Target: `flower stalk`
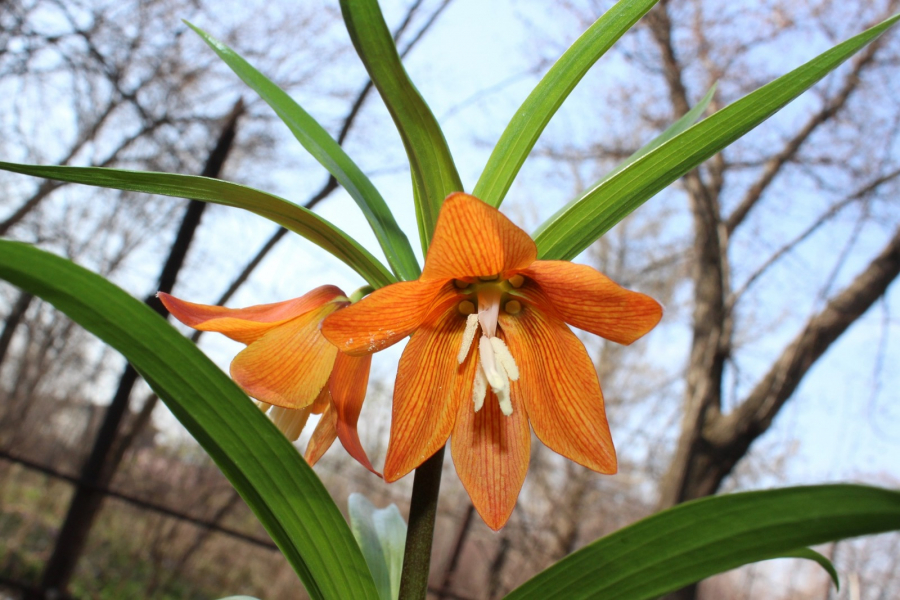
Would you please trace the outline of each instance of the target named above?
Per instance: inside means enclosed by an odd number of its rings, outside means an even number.
[[[418,467],[415,471],[413,487],[410,503],[407,533],[399,594],[399,600],[421,600],[426,599],[430,568],[430,562],[445,447],[441,447],[438,451]]]

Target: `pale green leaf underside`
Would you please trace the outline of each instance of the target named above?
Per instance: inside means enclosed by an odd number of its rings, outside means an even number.
[[[326,168],[347,191],[363,212],[378,240],[385,255],[395,274],[405,280],[416,279],[420,273],[419,266],[406,235],[399,227],[384,199],[369,179],[320,124],[286,93],[230,48],[200,29],[188,23],[235,73],[267,102],[308,152]]]
[[[392,504],[382,509],[378,509],[362,494],[354,493],[349,496],[348,507],[351,529],[368,564],[380,596],[381,600],[398,600],[407,526],[396,505]]]
[[[427,252],[440,208],[446,196],[453,192],[462,191],[462,185],[445,138],[432,112],[406,73],[389,30],[376,0],[341,0],[341,8],[346,26],[355,48],[392,117],[403,142],[410,164],[419,230],[423,252]]]
[[[500,137],[473,191],[473,195],[495,207],[501,204],[520,169],[546,126],[567,97],[597,60],[648,11],[655,5],[658,0],[620,0],[594,23],[555,63],[521,105]]]
[[[573,201],[543,225],[535,236],[540,258],[571,260],[645,201],[689,171],[751,130],[810,87],[897,21],[898,15],[836,46],[796,69],[724,108],[657,148]]]
[[[198,349],[155,312],[108,281],[64,259],[22,243],[0,240],[0,277],[50,303],[125,356],[218,465],[257,516],[296,571],[312,597],[339,600],[350,598],[377,599],[375,588],[363,558],[346,523],[321,482],[291,444],[236,385]]]
[[[605,537],[568,556],[512,592],[507,598],[511,600],[575,600],[593,598],[608,600],[640,600],[654,598],[710,576],[750,563],[798,553],[797,549],[830,541],[900,529],[900,492],[858,485],[823,485],[741,493],[707,498],[686,503],[656,514]]]
[[[40,177],[96,186],[192,199],[245,209],[279,224],[311,241],[343,261],[374,287],[381,287],[397,280],[382,264],[360,245],[337,227],[317,214],[280,197],[249,187],[222,180],[197,176],[88,167],[28,165],[0,162],[0,169]]]

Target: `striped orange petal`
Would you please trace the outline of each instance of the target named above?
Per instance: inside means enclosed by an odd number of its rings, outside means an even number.
[[[441,293],[441,287],[451,290],[452,284],[440,281],[425,282],[417,280],[396,283],[377,290],[365,298],[328,317],[322,325],[322,334],[344,352],[355,357],[379,351],[406,337],[420,326],[436,299]]]
[[[339,352],[335,360],[334,367],[329,383],[329,387],[336,414],[336,431],[346,451],[363,466],[376,475],[381,477],[369,460],[359,438],[357,424],[364,400],[365,400],[371,362],[371,356],[353,357]]]
[[[302,408],[312,404],[328,380],[337,354],[337,348],[322,336],[319,329],[322,318],[341,307],[334,303],[327,303],[319,307],[274,328],[251,344],[236,356],[231,365],[231,376],[249,395],[261,401],[286,408]]]
[[[433,238],[420,280],[445,280],[498,275],[502,277],[527,267],[536,259],[537,251],[535,243],[529,236],[495,208],[472,196],[462,193],[454,193],[446,198],[439,214]]]
[[[329,404],[323,413],[315,429],[307,446],[304,458],[310,466],[314,466],[323,455],[330,448],[337,436],[336,424],[337,422],[337,412],[332,404]]]
[[[339,299],[346,299],[343,292],[335,286],[326,285],[315,289],[298,298],[282,302],[237,309],[191,303],[162,292],[158,292],[158,297],[170,313],[181,322],[197,330],[218,332],[244,344],[251,344],[273,328],[329,302]]]
[[[476,509],[488,526],[496,531],[505,525],[514,508],[525,478],[529,463],[531,435],[525,406],[520,398],[520,384],[511,381],[512,416],[502,415],[496,395],[489,389],[481,410],[476,413],[470,398],[461,402],[451,441],[452,458],[457,472]]]
[[[449,296],[432,310],[421,327],[415,332],[401,356],[394,391],[390,438],[384,468],[385,481],[396,481],[417,467],[445,444],[453,428],[460,402],[471,395],[476,362],[470,359],[460,366],[456,360],[465,326],[465,318],[457,309],[457,298]]]
[[[662,318],[662,306],[649,296],[623,288],[593,268],[564,261],[536,261],[522,274],[533,279],[556,311],[565,321],[573,326],[618,343],[629,344],[635,341],[651,330]]]
[[[608,425],[601,391],[595,368],[581,342],[549,306],[541,307],[523,303],[522,310],[515,316],[501,314],[500,325],[505,333],[509,349],[518,364],[520,375],[517,388],[526,408],[531,425],[538,438],[552,450],[590,469],[607,474],[615,473],[617,469],[616,455]]]

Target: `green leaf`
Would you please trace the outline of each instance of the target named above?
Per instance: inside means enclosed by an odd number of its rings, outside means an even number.
[[[717,112],[644,156],[614,176],[601,183],[570,203],[540,228],[540,232],[534,235],[540,258],[570,260],[579,254],[603,234],[652,196],[704,161],[742,136],[772,115],[893,25],[900,17],[897,15],[872,28],[845,41],[798,68],[755,91]]]
[[[556,62],[529,95],[515,114],[499,139],[472,194],[496,208],[501,204],[520,169],[546,126],[567,97],[597,60],[648,11],[656,4],[658,0],[620,0],[594,23]]]
[[[394,273],[400,278],[406,280],[416,279],[420,273],[419,266],[406,235],[399,227],[382,196],[368,178],[321,125],[287,94],[230,48],[190,23],[186,22],[244,82],[259,94],[273,109],[307,151],[326,168],[347,191],[363,212],[377,238]]]
[[[900,492],[858,485],[824,485],[751,492],[706,498],[686,503],[656,514],[605,537],[570,555],[513,591],[507,598],[517,600],[602,598],[606,600],[636,600],[654,598],[705,578],[749,563],[784,556],[798,548],[850,537],[900,529]]]
[[[376,0],[341,0],[340,4],[346,27],[356,50],[387,107],[401,136],[410,164],[419,231],[423,252],[427,252],[440,208],[446,196],[453,192],[462,191],[462,185],[445,138],[432,112],[409,78],[403,66],[392,37]]]
[[[311,241],[343,261],[374,287],[381,287],[397,281],[389,271],[363,247],[331,223],[317,214],[280,197],[249,187],[217,179],[188,175],[122,170],[94,167],[48,166],[0,162],[0,169],[35,176],[102,187],[187,198],[245,209],[279,224]]]
[[[784,552],[772,558],[797,558],[811,560],[819,564],[828,573],[834,584],[836,589],[840,590],[840,583],[838,574],[830,559],[820,553],[808,548],[800,548],[792,551]]]
[[[0,240],[0,277],[49,302],[125,356],[218,465],[257,516],[301,578],[311,597],[340,600],[348,598],[378,598],[366,564],[343,518],[321,482],[292,445],[220,369],[154,311],[105,279],[61,258],[22,243]]]
[[[360,547],[372,574],[381,600],[394,600],[398,599],[407,527],[396,505],[392,504],[383,509],[378,509],[362,494],[354,493],[349,496],[348,506],[352,532]]]

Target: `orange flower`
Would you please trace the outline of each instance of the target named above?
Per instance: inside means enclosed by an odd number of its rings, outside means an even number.
[[[230,370],[232,378],[249,395],[259,401],[260,406],[291,441],[297,440],[311,413],[322,415],[308,446],[304,457],[313,466],[338,436],[349,454],[375,474],[380,476],[372,466],[359,440],[357,423],[366,391],[371,361],[371,356],[353,357],[341,352],[321,334],[321,323],[325,317],[349,305],[350,301],[340,289],[334,286],[322,286],[298,298],[284,302],[234,309],[190,303],[161,292],[157,295],[170,313],[183,323],[197,330],[219,332],[248,346],[232,360]]]
[[[617,463],[596,371],[581,341],[570,331],[568,324],[622,344],[630,344],[652,329],[661,318],[662,307],[649,296],[626,290],[592,268],[563,261],[538,261],[535,242],[500,212],[468,194],[451,194],[443,205],[421,278],[384,287],[356,304],[325,319],[322,333],[345,353],[366,356],[413,334],[401,357],[395,385],[390,439],[384,469],[385,481],[392,482],[406,475],[441,448],[452,434],[451,449],[456,470],[480,515],[492,529],[500,529],[510,516],[523,483],[530,457],[531,427],[543,443],[565,457],[600,473],[616,473]]]

